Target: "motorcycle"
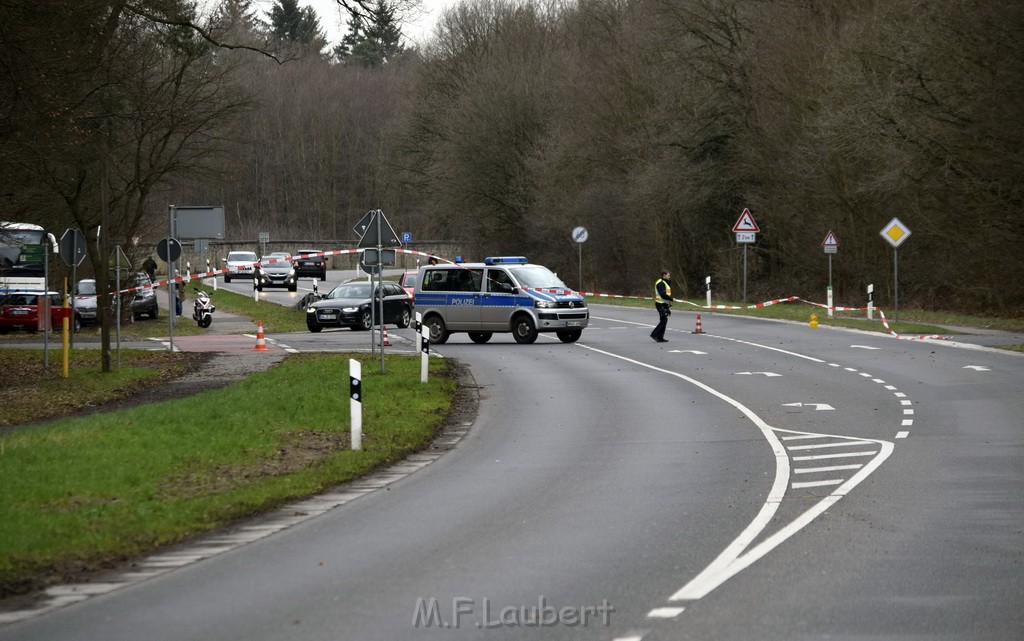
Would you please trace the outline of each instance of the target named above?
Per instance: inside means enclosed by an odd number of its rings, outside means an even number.
[[[204,291],[196,289],[195,291],[196,295],[194,303],[194,309],[192,318],[196,321],[198,326],[202,328],[208,328],[212,323],[212,313],[216,310],[208,294]]]

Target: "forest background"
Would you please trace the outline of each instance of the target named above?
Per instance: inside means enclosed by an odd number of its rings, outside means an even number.
[[[875,283],[875,305],[892,302],[894,251],[879,232],[895,216],[913,231],[898,255],[900,304],[986,313],[1024,315],[1024,155],[1024,15],[1017,0],[468,0],[445,11],[429,41],[412,48],[401,37],[402,16],[417,0],[337,0],[350,14],[349,32],[339,46],[328,50],[314,13],[294,0],[276,0],[265,14],[249,0],[222,0],[206,13],[184,0],[0,0],[0,218],[83,230],[90,239],[102,225],[104,244],[88,253],[96,269],[114,242],[150,244],[165,236],[168,204],[225,205],[228,239],[255,242],[257,233],[352,248],[354,224],[370,209],[382,208],[394,225],[420,239],[452,241],[469,257],[522,254],[561,273],[575,286],[578,248],[569,233],[580,224],[591,232],[582,252],[584,290],[647,295],[658,270],[671,269],[682,295],[701,297],[706,275],[713,276],[717,296],[741,295],[744,253],[730,229],[746,207],[762,229],[746,252],[750,298],[796,295],[821,300],[828,281],[828,260],[820,244],[829,230],[840,240],[832,276],[838,304],[863,304],[865,285]]]

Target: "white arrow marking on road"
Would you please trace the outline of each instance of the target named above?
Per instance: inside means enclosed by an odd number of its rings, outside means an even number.
[[[700,355],[705,355],[708,353],[702,351],[694,350],[670,350],[669,354],[670,353],[690,353]]]
[[[782,405],[784,406],[801,407],[806,406],[810,407],[814,407],[816,411],[833,411],[836,409],[830,405],[822,403],[807,403],[796,402],[792,403],[787,403]]]
[[[849,347],[854,348],[858,348],[868,350],[880,350],[881,348],[870,346],[854,344]]]
[[[783,375],[772,372],[737,372],[736,375],[748,375],[759,374],[763,375],[767,377],[780,377]]]
[[[964,366],[964,369],[972,369],[976,371],[990,371],[990,368],[986,366],[970,365],[968,366]]]

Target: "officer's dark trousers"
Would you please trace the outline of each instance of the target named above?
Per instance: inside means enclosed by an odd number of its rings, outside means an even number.
[[[666,303],[656,303],[655,306],[659,315],[659,322],[650,335],[654,339],[659,340],[664,339],[664,336],[668,320],[671,313],[670,305]]]

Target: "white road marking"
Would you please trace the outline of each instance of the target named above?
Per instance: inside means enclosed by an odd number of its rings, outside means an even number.
[[[783,406],[794,407],[813,406],[815,409],[815,411],[833,411],[836,409],[829,404],[821,403],[810,403],[794,402],[792,403],[788,403],[782,404]]]
[[[898,398],[905,398],[906,396],[906,394],[901,392],[895,392],[894,395],[895,396]]]
[[[912,401],[908,400],[902,400],[901,399],[900,404],[904,406],[908,406],[912,405]]]
[[[700,351],[696,350],[670,350],[669,353],[690,353],[698,355],[707,355],[707,352]]]
[[[907,437],[909,435],[909,431],[900,431],[896,434],[895,438],[899,439],[903,439]]]
[[[798,474],[826,472],[853,469],[858,469],[862,467],[862,464],[849,464],[847,465],[843,465],[808,468],[794,468],[794,473]]]
[[[757,372],[738,372],[734,375],[749,375],[760,374],[766,377],[781,377],[782,375],[777,373],[764,371]]]
[[[665,618],[665,619],[678,617],[686,609],[683,607],[662,607],[651,610],[647,615],[648,618]]]
[[[823,454],[819,455],[797,456],[793,456],[794,461],[820,460],[824,459],[843,458],[856,457],[873,456],[877,454],[877,451],[863,451],[865,452],[847,453]]]
[[[802,482],[795,482],[790,485],[794,489],[798,489],[814,487],[831,486],[839,485],[843,483],[845,479],[829,479],[829,480]]]
[[[864,345],[855,344],[850,346],[851,348],[855,348],[869,350],[879,350],[882,348]]]
[[[860,440],[853,440],[849,441],[845,441],[828,443],[805,445],[789,446],[788,449],[792,451],[797,450],[822,449],[826,448],[841,447],[861,446],[865,443]]]
[[[910,426],[914,423],[913,419],[903,419],[901,423],[901,426]]]
[[[872,381],[879,384],[885,384],[886,381],[877,378],[873,378]]]
[[[991,371],[991,368],[985,366],[970,365],[962,367],[965,369],[970,369],[981,372],[986,371]]]
[[[914,414],[914,410],[912,409],[904,409],[903,412],[904,415],[912,415]]]
[[[824,435],[814,434],[807,434],[805,435],[798,435],[782,437],[782,441],[795,440],[818,439],[826,437]]]

